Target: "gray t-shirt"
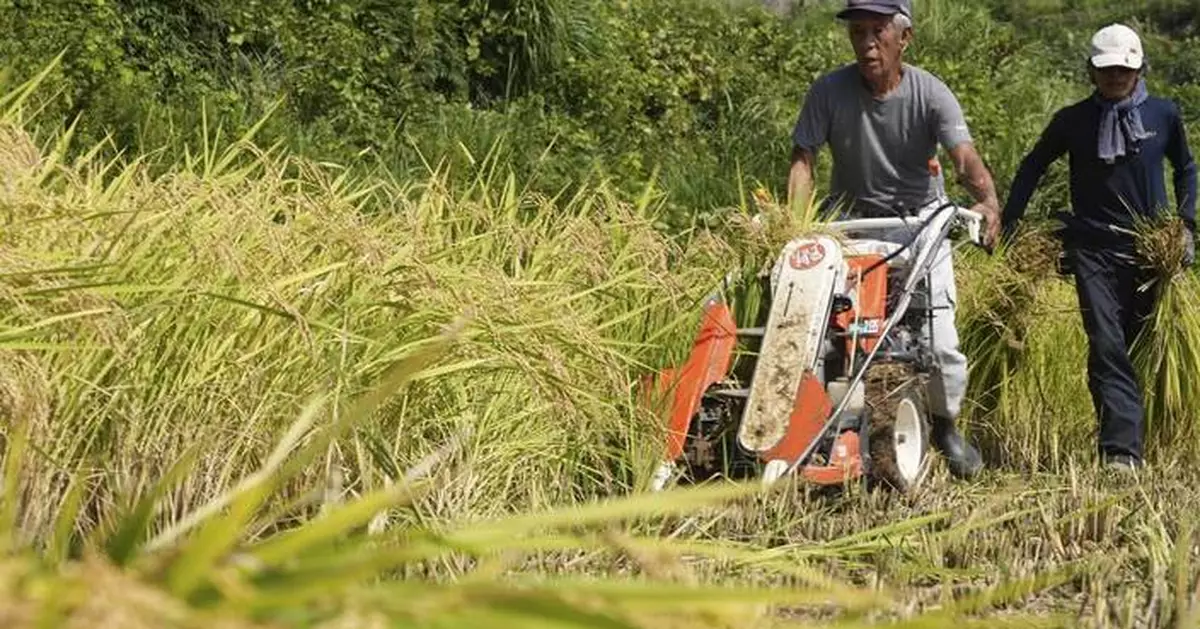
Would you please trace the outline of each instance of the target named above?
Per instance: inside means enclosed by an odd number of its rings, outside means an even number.
[[[935,156],[938,142],[948,150],[971,139],[960,105],[954,95],[942,81],[927,71],[905,63],[900,87],[881,99],[875,99],[864,85],[856,65],[850,64],[820,77],[811,85],[793,132],[793,143],[816,154],[827,143],[834,158],[830,190],[833,202],[853,200],[856,212],[865,215],[891,215],[898,210],[911,211],[935,201],[942,194],[942,179],[930,173],[929,160]]]

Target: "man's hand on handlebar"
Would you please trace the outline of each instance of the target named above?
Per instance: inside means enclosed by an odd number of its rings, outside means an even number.
[[[990,203],[985,202],[983,203],[977,203],[971,207],[971,210],[981,215],[984,222],[984,227],[981,234],[982,246],[990,253],[993,249],[997,241],[1001,228],[1000,213],[998,209]]]
[[[985,228],[981,237],[983,247],[990,252],[996,242],[1000,229],[1000,205],[990,173],[975,149],[973,143],[968,141],[960,143],[949,151],[960,182],[976,202],[972,209],[984,217]]]

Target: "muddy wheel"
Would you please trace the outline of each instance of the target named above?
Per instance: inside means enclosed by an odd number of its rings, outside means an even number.
[[[928,475],[930,464],[929,456],[931,433],[924,378],[907,365],[885,363],[871,367],[864,379],[869,418],[869,447],[871,463],[867,481],[871,487],[880,487],[907,494],[917,489]]]

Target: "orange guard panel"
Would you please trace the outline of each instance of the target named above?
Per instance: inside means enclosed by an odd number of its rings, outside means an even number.
[[[659,374],[657,392],[662,396],[674,390],[668,421],[667,458],[673,461],[681,457],[688,429],[704,394],[711,385],[723,380],[730,367],[733,351],[736,345],[736,323],[727,304],[720,302],[714,302],[705,307],[704,318],[688,359],[680,369],[665,369]]]
[[[861,476],[862,472],[861,445],[858,433],[853,431],[845,431],[839,435],[835,441],[829,463],[825,466],[805,466],[801,472],[802,477],[812,483],[820,485],[836,485]]]
[[[861,284],[857,288],[857,302],[854,308],[836,315],[835,322],[838,327],[848,331],[857,316],[863,324],[873,321],[881,328],[886,314],[887,288],[887,268],[884,264],[863,277]],[[858,282],[858,274],[883,259],[882,255],[875,254],[847,257],[849,272],[847,280],[848,289]],[[878,334],[864,334],[859,332],[860,351],[870,352],[879,341]],[[847,338],[847,354],[852,348],[853,339]]]
[[[812,441],[820,435],[821,430],[833,409],[832,401],[821,383],[811,371],[806,371],[799,385],[787,432],[781,440],[771,449],[761,454],[762,460],[784,460],[790,462],[797,461]]]

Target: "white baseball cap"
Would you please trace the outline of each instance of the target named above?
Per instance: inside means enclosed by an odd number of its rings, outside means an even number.
[[[1119,24],[1112,24],[1101,29],[1094,34],[1091,41],[1090,60],[1095,67],[1102,68],[1117,66],[1138,69],[1143,65],[1144,53],[1140,39],[1136,32],[1126,26]]]

